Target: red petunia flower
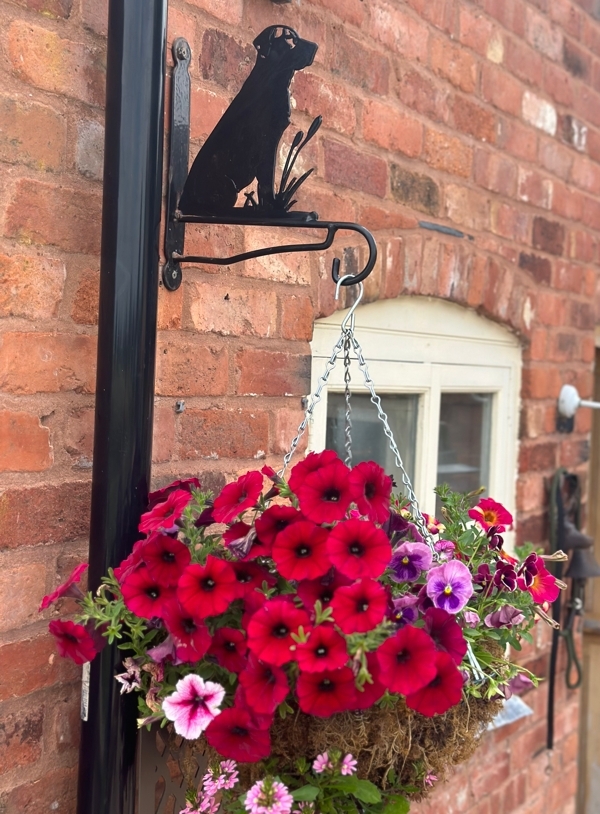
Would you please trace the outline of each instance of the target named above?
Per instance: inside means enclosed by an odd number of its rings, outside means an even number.
[[[482,498],[478,505],[471,509],[468,513],[469,517],[477,521],[484,530],[488,530],[492,527],[497,527],[497,531],[501,533],[512,526],[513,518],[511,514],[499,503],[490,498]]]
[[[235,573],[238,587],[238,598],[244,598],[249,594],[256,592],[257,589],[261,589],[264,582],[271,588],[276,582],[275,576],[268,571],[265,567],[253,562],[240,561],[231,563],[233,569]]]
[[[242,601],[243,611],[241,622],[243,628],[247,630],[250,620],[257,611],[263,608],[266,600],[265,595],[258,591],[246,593]]]
[[[253,527],[244,522],[240,521],[231,525],[223,534],[224,545],[229,546],[233,543],[246,537]]]
[[[239,675],[239,684],[243,689],[247,705],[260,714],[270,714],[286,699],[290,689],[285,671],[281,668],[263,663],[251,655],[247,662],[247,666]]]
[[[177,590],[177,596],[184,609],[194,617],[203,618],[220,614],[224,612],[238,595],[238,587],[235,573],[231,564],[213,556],[209,555],[204,566],[197,564],[188,565],[179,580]]]
[[[191,492],[194,489],[199,490],[201,487],[201,483],[196,477],[191,478],[176,480],[163,488],[150,493],[148,497],[148,510],[150,510],[159,503],[165,501],[170,494],[175,490],[179,490]]]
[[[297,587],[297,593],[307,610],[312,612],[317,601],[320,601],[323,608],[328,607],[334,597],[336,590],[340,587],[349,585],[353,581],[333,569],[330,569],[324,576],[319,579],[301,581]]]
[[[270,754],[271,746],[269,733],[268,729],[261,729],[253,719],[249,711],[238,707],[233,707],[224,710],[211,722],[205,732],[206,739],[210,746],[224,757],[243,763],[253,763],[266,758]]]
[[[322,672],[300,673],[297,681],[296,690],[300,709],[307,714],[325,718],[337,713],[351,709],[356,699],[356,690],[353,672],[348,666],[335,670],[327,670]]]
[[[360,463],[353,468],[350,475],[350,481],[353,497],[353,501],[362,515],[367,515],[372,522],[384,523],[390,515],[390,498],[392,491],[392,480],[379,465],[372,461]]]
[[[448,653],[458,666],[467,652],[467,643],[463,635],[461,627],[456,621],[455,616],[442,609],[436,608],[429,608],[425,614],[425,629],[432,638],[437,649]]]
[[[541,605],[545,602],[553,603],[558,597],[560,593],[560,589],[556,582],[555,577],[546,569],[542,559],[539,556],[536,562],[538,572],[534,575],[530,585],[528,586],[524,577],[518,577],[517,581],[521,590],[528,590],[532,597],[535,603]]]
[[[98,652],[92,637],[84,627],[69,620],[65,621],[61,620],[54,620],[49,623],[49,631],[54,637],[56,641],[58,652],[61,657],[69,658],[77,664],[83,664],[92,660]]]
[[[356,688],[356,700],[352,707],[353,710],[359,710],[368,709],[381,699],[385,693],[387,688],[382,677],[376,652],[370,652],[366,654],[368,670],[372,679],[372,683],[365,682],[362,689]]]
[[[246,510],[255,505],[262,491],[263,483],[263,475],[258,471],[250,471],[235,481],[225,486],[214,501],[213,514],[215,521],[221,523],[229,523]]]
[[[78,599],[83,598],[83,593],[76,583],[80,581],[82,575],[88,567],[88,563],[82,563],[75,567],[67,579],[50,594],[43,597],[38,612],[45,610],[58,599],[64,597],[70,597]]]
[[[373,629],[382,622],[387,609],[388,599],[386,591],[379,583],[372,579],[363,579],[352,584],[338,589],[330,605],[333,611],[333,618],[340,629],[346,634],[361,632],[366,632]]]
[[[248,647],[245,635],[243,631],[237,629],[226,627],[218,628],[214,635],[208,652],[216,658],[219,664],[229,671],[237,674],[245,668],[247,663],[247,659],[246,655]]]
[[[128,575],[139,568],[144,566],[143,557],[143,547],[147,542],[147,538],[134,543],[132,551],[113,571],[115,577],[121,585]]]
[[[300,670],[304,672],[320,672],[328,670],[335,670],[345,666],[348,660],[348,655],[345,638],[338,633],[331,625],[319,625],[311,630],[308,641],[298,645],[296,656]]]
[[[272,557],[275,561],[278,571],[285,579],[298,581],[310,579],[314,579],[325,574],[330,570],[331,566],[327,553],[327,545],[328,531],[308,521],[301,521],[292,524],[278,534],[272,550]]]
[[[389,690],[406,695],[416,692],[432,681],[436,674],[435,659],[437,653],[434,642],[424,630],[407,625],[383,643],[376,652],[382,674]]]
[[[313,472],[334,462],[340,460],[336,452],[332,450],[325,450],[319,453],[312,452],[307,455],[304,460],[300,461],[292,468],[288,482],[291,491],[297,494],[299,488],[304,482],[307,476]]]
[[[327,542],[327,551],[332,564],[343,574],[352,579],[367,577],[377,578],[384,572],[392,557],[391,545],[387,535],[370,521],[351,519],[336,525],[329,535]]]
[[[350,470],[341,461],[337,460],[326,466],[318,469],[307,476],[297,491],[300,508],[306,518],[318,524],[325,523],[329,524],[343,519],[352,500],[352,492],[349,481]]]
[[[275,714],[275,710],[265,713],[261,713],[252,707],[247,698],[244,688],[238,681],[238,685],[234,695],[234,707],[248,711],[251,717],[252,722],[254,726],[261,730],[269,730],[274,720]]]
[[[167,497],[165,501],[158,503],[148,512],[142,514],[138,528],[141,533],[149,533],[161,529],[165,531],[170,531],[176,527],[176,523],[180,518],[185,508],[192,501],[192,496],[190,492],[181,488],[170,493]]]
[[[304,519],[301,513],[292,507],[288,506],[274,505],[267,509],[261,516],[256,519],[255,525],[257,536],[260,541],[267,549],[271,549],[278,534],[294,523]]]
[[[190,616],[176,600],[166,606],[163,616],[164,623],[175,644],[176,650],[176,657],[179,662],[190,663],[196,662],[203,658],[211,645],[211,637],[207,628],[200,619]]]
[[[435,656],[434,665],[435,675],[424,687],[406,696],[406,703],[408,707],[425,716],[432,717],[437,714],[442,714],[460,702],[462,697],[463,677],[449,653],[437,652]]]
[[[131,612],[142,618],[151,619],[155,617],[162,618],[166,605],[175,598],[175,589],[164,585],[152,576],[148,568],[144,566],[132,572],[128,575],[121,585],[124,603]]]
[[[291,635],[297,633],[300,626],[307,628],[309,624],[309,617],[304,610],[296,608],[292,602],[282,598],[266,601],[261,608],[251,618],[248,625],[248,647],[259,659],[266,663],[280,666],[292,660],[294,655],[291,649],[297,647]]]
[[[191,554],[187,546],[170,536],[155,532],[148,537],[142,552],[143,559],[152,577],[166,587],[176,586],[181,575],[191,559]]]

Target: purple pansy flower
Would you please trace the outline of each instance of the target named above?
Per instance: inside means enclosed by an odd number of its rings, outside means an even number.
[[[484,620],[486,625],[491,628],[512,627],[521,623],[526,617],[516,608],[510,605],[507,605],[496,611],[487,615]]]
[[[492,526],[487,530],[487,535],[489,542],[489,546],[491,550],[501,550],[503,546],[504,542],[503,537],[498,533],[501,527],[497,526]]]
[[[393,600],[392,619],[400,626],[413,622],[417,619],[418,615],[417,602],[418,604],[418,595],[405,595]]]
[[[455,545],[452,541],[446,540],[439,540],[434,547],[438,555],[438,560],[443,563],[453,559],[455,550]]]
[[[536,554],[532,552],[524,561],[519,568],[518,575],[522,578],[526,588],[531,587],[539,571],[537,563],[538,558]]]
[[[407,520],[400,514],[392,512],[389,517],[382,526],[382,528],[392,542],[398,539],[407,539],[417,542],[424,543],[423,538],[416,525]]]
[[[397,582],[409,582],[416,581],[420,577],[422,572],[430,568],[432,561],[432,553],[428,546],[422,543],[414,543],[406,542],[396,548],[390,562],[390,566],[393,572],[391,578]]]
[[[474,583],[482,587],[482,593],[485,595],[489,595],[493,588],[494,578],[487,563],[479,565],[477,572],[473,578]]]
[[[463,617],[465,626],[471,628],[476,628],[480,621],[480,616],[475,612],[470,610],[464,611]]]
[[[431,568],[427,576],[427,595],[433,602],[435,606],[454,614],[458,613],[466,604],[473,593],[473,586],[470,572],[466,565],[456,560],[452,560],[438,567]]]
[[[494,585],[500,590],[504,589],[510,592],[516,590],[517,584],[517,575],[513,565],[507,562],[499,562],[496,567],[496,570],[494,576]]]

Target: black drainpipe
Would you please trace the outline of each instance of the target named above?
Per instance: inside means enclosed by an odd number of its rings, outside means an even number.
[[[95,589],[108,568],[126,557],[138,536],[137,523],[146,503],[150,476],[153,412],[160,223],[162,192],[164,88],[167,0],[109,0],[104,178],[98,343],[98,361],[90,541],[90,588]],[[113,646],[105,648],[91,666],[87,718],[82,725],[77,813],[82,814],[135,814],[136,701],[133,695],[120,696],[114,676],[124,655]]]

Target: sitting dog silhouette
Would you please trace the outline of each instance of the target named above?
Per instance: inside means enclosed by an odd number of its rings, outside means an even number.
[[[247,196],[250,207],[246,207],[253,215],[276,214],[280,209],[274,187],[274,180],[278,146],[284,132],[290,123],[290,106],[289,87],[294,73],[312,64],[318,45],[299,37],[293,29],[283,26],[271,26],[262,31],[252,43],[258,52],[256,62],[250,74],[195,158],[184,187],[178,206],[184,215],[233,214],[238,193],[257,179],[258,202],[251,195]]]

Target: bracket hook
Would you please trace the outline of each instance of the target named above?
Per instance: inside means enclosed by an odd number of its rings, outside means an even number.
[[[355,312],[361,302],[364,292],[364,286],[362,282],[357,282],[358,275],[345,275],[336,281],[335,301],[339,300],[340,288],[343,285],[351,285],[357,283],[359,287],[358,296],[348,311],[341,324],[341,331],[344,332],[347,330],[353,331],[355,326]]]

